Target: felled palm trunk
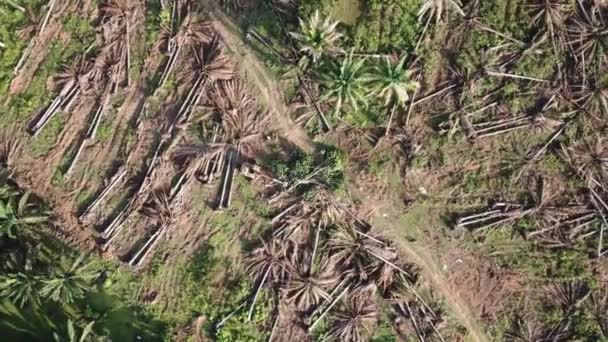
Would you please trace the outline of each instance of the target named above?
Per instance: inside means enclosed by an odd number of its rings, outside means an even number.
[[[159,88],[161,88],[164,84],[172,72],[181,50],[181,44],[175,42],[175,41],[171,40],[169,44],[169,49],[170,53],[169,58],[161,75],[159,83]]]
[[[176,128],[179,123],[184,121],[188,121],[193,109],[200,103],[201,94],[204,90],[207,79],[206,75],[200,75],[196,80],[182,104],[176,116],[173,120],[170,126],[169,130],[169,134],[173,134]]]
[[[127,173],[127,167],[122,167],[112,178],[108,184],[102,191],[99,195],[85,210],[80,216],[81,217],[85,216],[97,207],[111,192],[117,184],[119,184]]]
[[[28,130],[33,136],[37,136],[59,110],[61,108],[65,109],[69,108],[74,99],[77,97],[80,92],[80,87],[75,81],[69,82],[69,87],[64,87],[57,97],[53,101],[49,106],[38,119],[31,123]]]
[[[38,34],[42,34],[46,28],[47,25],[50,19],[52,12],[53,12],[56,1],[57,0],[51,0],[50,4],[44,19],[41,26]]]
[[[234,172],[236,161],[236,152],[228,149],[227,163],[225,163],[224,172],[224,176],[223,181],[218,191],[218,199],[217,201],[218,209],[228,208],[230,204],[230,194],[232,190],[233,186],[233,180]]]
[[[456,228],[466,228],[470,230],[477,230],[486,229],[513,221],[530,214],[534,212],[536,208],[525,209],[521,206],[517,204],[503,203],[497,203],[492,206],[490,210],[484,211],[480,213],[459,217],[457,221]]]
[[[155,248],[162,239],[168,227],[169,226],[165,224],[160,227],[146,242],[139,250],[129,261],[129,266],[139,267],[146,258]]]
[[[94,115],[90,125],[83,139],[81,139],[74,156],[72,159],[64,176],[65,178],[69,178],[73,173],[80,158],[82,153],[86,147],[94,142],[96,137],[97,131],[104,114],[106,110],[109,105],[113,91],[107,95],[103,101],[98,107]]]
[[[531,125],[530,118],[523,116],[525,117],[520,117],[504,119],[495,120],[486,122],[478,123],[472,125],[476,137],[481,138],[507,133],[511,131],[523,128]]]

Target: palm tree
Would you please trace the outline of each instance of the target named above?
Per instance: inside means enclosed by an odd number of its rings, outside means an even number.
[[[32,135],[36,135],[48,124],[55,114],[61,110],[67,110],[79,95],[90,91],[92,87],[90,77],[90,73],[94,66],[92,63],[83,56],[78,58],[74,63],[64,68],[65,69],[54,77],[54,81],[60,90],[54,99],[41,115],[37,117],[29,124],[27,129]]]
[[[413,71],[406,69],[405,56],[395,63],[390,58],[386,57],[379,65],[375,66],[373,70],[366,79],[369,83],[371,87],[371,95],[376,96],[384,100],[384,106],[392,108],[386,132],[390,130],[394,114],[397,108],[403,107],[408,99],[410,98],[409,93],[418,90],[419,83],[411,80]]]
[[[130,81],[131,47],[130,49],[131,34],[132,28],[137,24],[139,7],[135,1],[131,0],[109,0],[100,5],[100,11],[104,20],[109,23],[111,33],[117,36],[122,42],[122,48],[119,54],[121,59],[124,57],[124,61],[125,79],[128,87]],[[116,39],[112,42],[105,41],[107,43],[116,43]]]
[[[354,60],[352,52],[339,63],[332,61],[328,62],[328,68],[322,68],[316,73],[323,87],[323,94],[320,99],[333,101],[334,107],[334,114],[338,115],[342,109],[343,105],[347,102],[353,109],[358,112],[360,105],[367,106],[368,98],[365,89],[364,67],[365,59]]]
[[[97,336],[93,333],[93,327],[96,321],[92,321],[83,328],[82,332],[78,332],[72,320],[68,318],[67,327],[67,337],[62,338],[58,332],[53,332],[53,339],[57,342],[75,342],[98,341],[103,341],[106,340]]]
[[[226,143],[232,146],[237,151],[237,161],[246,158],[252,158],[255,154],[255,150],[266,127],[268,120],[257,108],[256,101],[248,90],[243,82],[234,80],[219,82],[215,89],[215,95],[214,99],[222,117],[222,126],[225,133],[224,137]]]
[[[329,340],[349,342],[359,342],[368,340],[373,334],[379,316],[377,307],[371,299],[351,296],[345,300],[342,306],[330,314],[330,327],[328,333]]]
[[[42,286],[40,293],[42,296],[61,303],[72,304],[78,299],[83,298],[91,289],[91,282],[99,276],[99,271],[92,268],[92,263],[83,263],[85,255],[82,255],[74,261],[70,267],[66,269],[63,265],[58,267],[52,271],[48,278],[42,280]]]
[[[7,298],[12,302],[22,308],[28,304],[40,305],[41,300],[41,295],[40,291],[41,287],[40,277],[28,272],[17,272],[0,276],[0,296],[3,298]]]
[[[606,56],[607,50],[606,41],[608,34],[604,17],[592,10],[588,10],[582,7],[581,3],[577,1],[578,7],[578,15],[572,17],[572,24],[567,26],[566,30],[569,39],[568,44],[572,47],[577,64],[581,66],[583,71],[583,78],[586,78],[587,68],[587,64],[594,66],[593,73],[598,75],[601,66],[608,60]]]
[[[465,16],[462,6],[461,0],[424,0],[424,1],[418,13],[418,18],[419,22],[423,21],[425,17],[427,18],[422,31],[414,49],[414,52],[416,52],[426,33],[430,23],[433,18],[435,19],[435,23],[437,24],[445,18],[449,17],[450,12],[454,12],[463,17]]]
[[[296,39],[300,47],[300,51],[312,59],[312,62],[316,62],[324,55],[337,53],[341,51],[336,45],[343,36],[335,29],[340,21],[333,21],[328,17],[323,19],[318,10],[307,20],[299,19],[301,33],[290,32],[290,35]]]
[[[428,338],[431,334],[436,333],[442,342],[444,340],[439,333],[437,326],[444,322],[441,314],[441,310],[435,301],[429,305],[420,299],[411,297],[410,291],[406,289],[406,290],[390,301],[394,303],[392,306],[393,311],[399,319],[406,319],[411,323],[407,330],[412,331],[421,342]]]
[[[0,237],[3,237],[16,240],[33,241],[37,239],[38,235],[34,228],[39,227],[48,221],[49,217],[36,205],[29,201],[30,193],[26,192],[21,196],[17,202],[15,197],[11,197],[7,200],[0,199]]]
[[[172,28],[165,28],[162,33],[160,39],[166,46],[166,50],[169,54],[169,56],[159,80],[159,87],[162,86],[175,67],[176,62],[184,51],[195,53],[200,46],[211,43],[215,36],[215,33],[211,23],[207,22],[200,18],[187,13],[176,33]],[[179,1],[175,1],[176,6]]]

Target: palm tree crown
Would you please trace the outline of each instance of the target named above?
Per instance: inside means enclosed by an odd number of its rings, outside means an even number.
[[[346,101],[356,112],[361,105],[367,105],[367,97],[365,93],[364,80],[364,67],[365,59],[354,60],[352,54],[343,59],[340,64],[332,61],[328,70],[322,70],[318,75],[325,89],[324,93],[320,100],[325,100],[330,99],[334,101],[334,113],[339,113]]]
[[[417,82],[411,80],[412,71],[405,68],[405,57],[395,63],[388,58],[385,58],[383,62],[374,68],[374,72],[367,78],[371,85],[373,94],[383,98],[385,102],[385,106],[389,106],[391,103],[398,106],[402,106],[409,98],[409,92],[416,90],[419,85]]]
[[[300,51],[312,57],[313,62],[317,61],[322,55],[339,51],[339,48],[336,47],[336,43],[341,39],[342,35],[336,29],[336,28],[340,21],[331,21],[330,17],[324,18],[320,16],[319,11],[316,11],[313,16],[306,20],[299,19],[301,33],[290,33],[298,42],[300,46]]]
[[[67,269],[59,268],[52,273],[48,279],[43,280],[43,286],[40,292],[44,296],[56,301],[69,304],[73,303],[77,299],[82,298],[91,288],[91,281],[99,275],[99,272],[91,269],[91,264],[83,264],[84,255],[82,255]]]
[[[7,237],[11,239],[18,239],[27,238],[34,239],[38,235],[30,228],[44,223],[48,221],[48,217],[33,207],[29,201],[29,193],[24,193],[17,203],[13,197],[7,201],[0,200],[0,237]]]

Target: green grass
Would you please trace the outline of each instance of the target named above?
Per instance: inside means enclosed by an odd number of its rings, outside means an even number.
[[[356,24],[358,20],[362,13],[362,9],[363,5],[362,1],[358,0],[337,0],[330,10],[330,15],[333,19],[338,20],[343,23],[348,25],[352,25]]]

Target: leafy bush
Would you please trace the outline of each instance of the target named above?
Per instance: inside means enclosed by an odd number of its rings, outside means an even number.
[[[346,156],[344,152],[332,146],[323,145],[316,158],[313,154],[308,154],[300,150],[296,150],[286,162],[279,159],[275,160],[271,165],[272,170],[276,177],[282,180],[290,183],[294,183],[305,178],[311,174],[318,168],[324,168],[324,170],[317,174],[315,178],[320,182],[332,190],[337,190],[342,186],[345,176],[346,160]]]

